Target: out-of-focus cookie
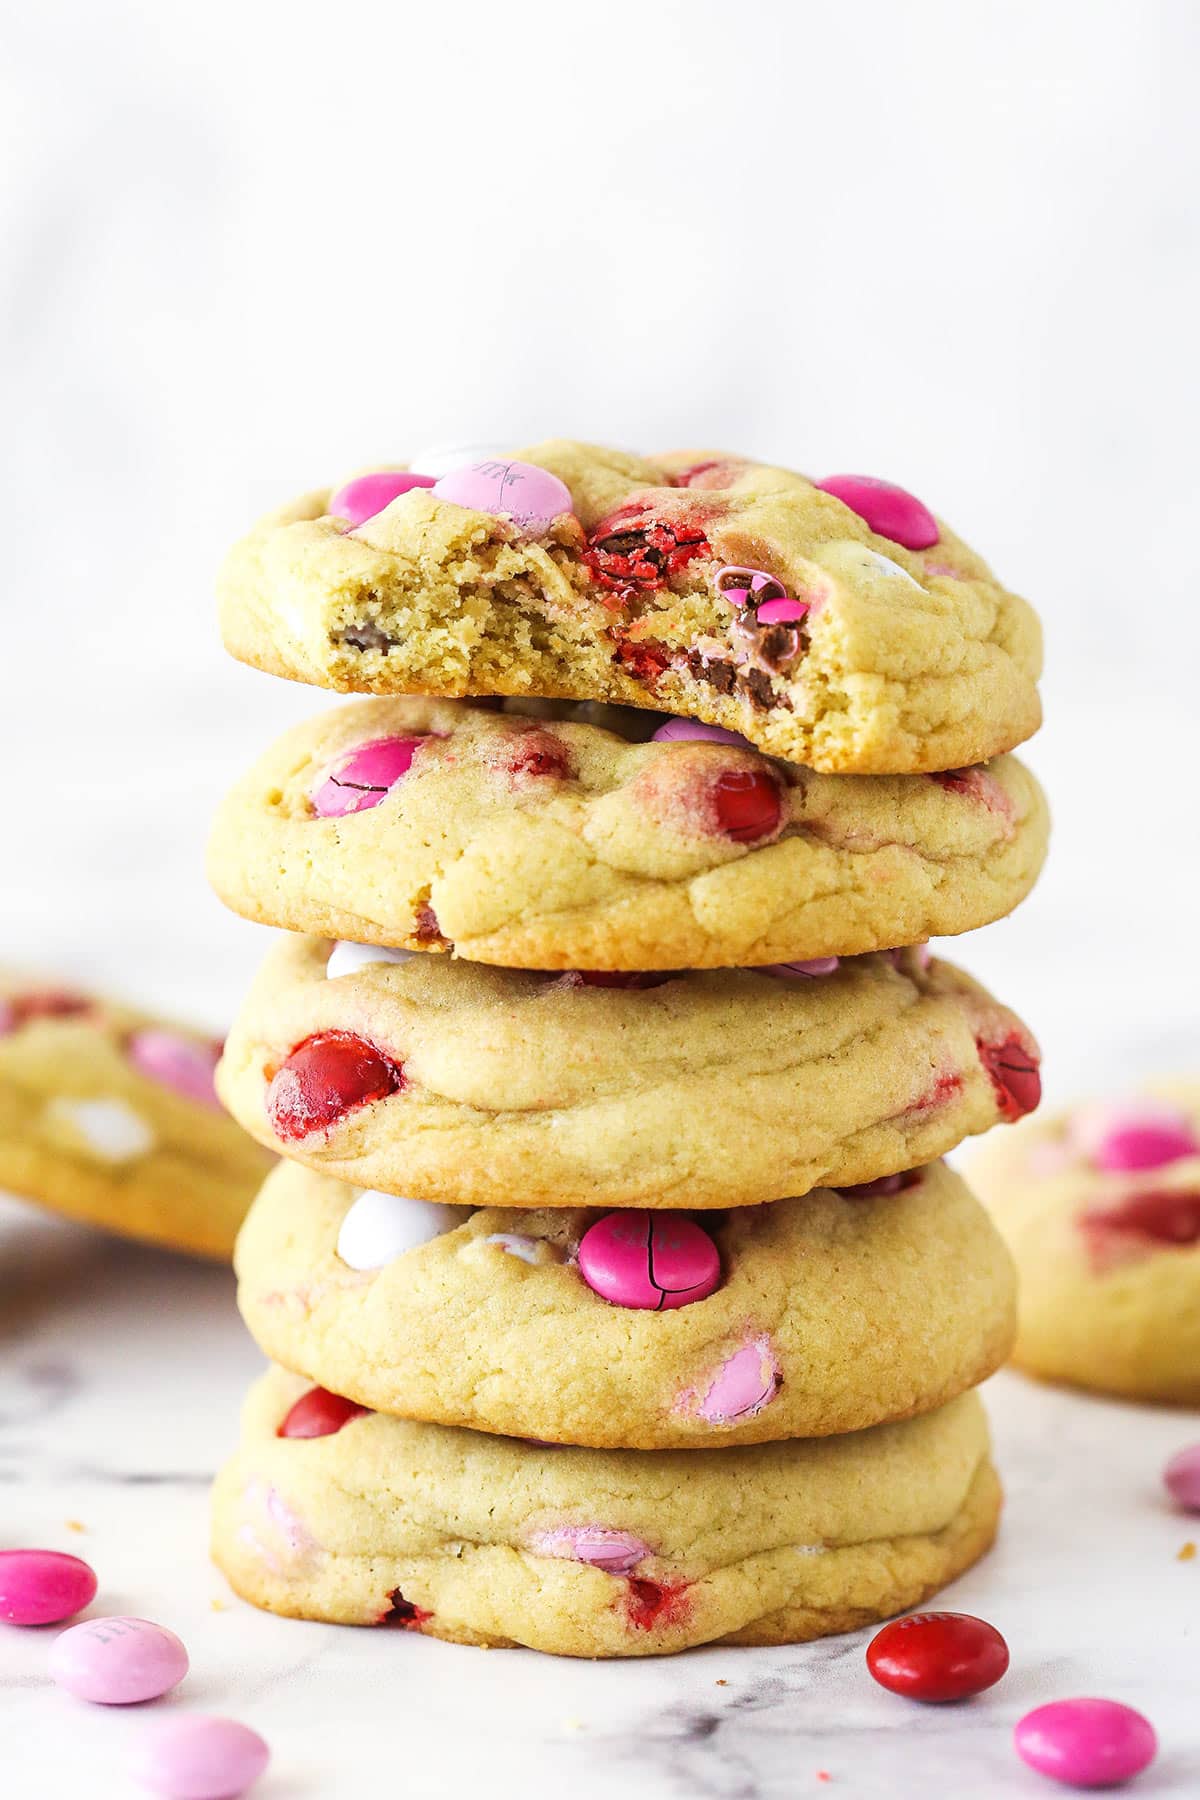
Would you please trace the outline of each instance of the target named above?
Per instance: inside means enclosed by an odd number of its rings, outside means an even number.
[[[1049,822],[1038,784],[1013,757],[939,776],[833,776],[775,762],[731,735],[681,720],[666,721],[654,741],[635,741],[577,720],[523,717],[479,705],[402,697],[347,706],[290,730],[237,785],[218,814],[209,850],[209,873],[222,900],[247,917],[289,929],[415,948],[453,948],[463,958],[511,967],[612,969],[725,967],[868,952],[971,930],[1012,911],[1033,885],[1044,856]],[[625,713],[642,738],[659,724],[658,715]]]
[[[0,1186],[68,1216],[131,1237],[227,1261],[239,1227],[273,1160],[221,1109],[212,1081],[221,1046],[201,1034],[113,1001],[10,972],[0,973]]]
[[[253,1135],[290,1158],[357,1184],[427,1199],[518,1208],[633,1205],[692,1210],[741,1205],[873,1180],[933,1160],[969,1135],[1034,1108],[1040,1095],[1037,1046],[1020,1021],[956,968],[916,950],[860,957],[813,976],[782,965],[772,971],[728,970],[672,975],[561,975],[503,970],[441,957],[286,935],[269,955],[228,1038],[217,1080],[224,1102]]]
[[[1012,1261],[986,1214],[959,1178],[939,1163],[879,1182],[875,1192],[818,1190],[798,1199],[704,1216],[638,1211],[462,1209],[356,1189],[287,1163],[267,1181],[238,1240],[239,1305],[256,1343],[274,1360],[369,1408],[410,1418],[573,1444],[647,1449],[701,1447],[843,1433],[934,1409],[989,1375],[1009,1354],[1016,1320]]]
[[[656,708],[734,730],[772,754],[831,773],[893,773],[953,769],[985,761],[1027,739],[1040,723],[1041,633],[1033,609],[999,584],[984,562],[913,496],[891,484],[859,476],[807,477],[738,457],[689,452],[650,460],[563,439],[441,473],[379,471],[309,495],[269,516],[230,554],[221,577],[221,620],[231,653],[271,673],[344,691],[439,695],[548,695]]]
[[[274,1369],[252,1391],[244,1413],[242,1447],[218,1478],[214,1499],[214,1557],[237,1591],[256,1605],[288,1615],[359,1625],[389,1624],[467,1644],[530,1647],[557,1654],[602,1657],[662,1654],[713,1641],[755,1644],[797,1642],[861,1627],[916,1605],[979,1559],[994,1538],[1001,1502],[982,1405],[972,1393],[916,1420],[822,1440],[692,1452],[605,1451],[550,1447],[363,1412],[296,1377]]]
[[[1200,1082],[1161,1083],[1148,1093],[1081,1107],[1029,1123],[990,1142],[971,1160],[970,1174],[1011,1248],[1019,1270],[1019,1329],[1015,1361],[1041,1378],[1137,1399],[1200,1405]]]

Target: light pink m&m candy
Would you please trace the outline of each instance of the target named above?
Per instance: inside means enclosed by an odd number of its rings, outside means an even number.
[[[635,1309],[665,1310],[693,1303],[712,1293],[720,1283],[720,1258],[714,1241],[701,1227],[685,1216],[629,1210],[612,1212],[591,1226],[581,1240],[578,1255],[579,1270],[590,1288],[610,1303]]]
[[[144,1734],[129,1764],[129,1773],[137,1783],[167,1800],[232,1800],[246,1792],[264,1771],[269,1761],[269,1748],[260,1735],[239,1722],[209,1715],[187,1715],[156,1726]]]
[[[426,740],[425,736],[393,736],[370,741],[346,753],[324,772],[310,794],[312,808],[319,817],[341,817],[371,809],[381,802],[393,786],[407,774],[417,753]]]
[[[525,534],[534,535],[544,533],[555,519],[574,510],[570,490],[559,478],[538,466],[517,461],[486,460],[453,470],[439,479],[432,490],[437,497],[469,509],[510,518]]]
[[[128,1045],[129,1060],[146,1076],[172,1089],[187,1099],[216,1108],[220,1105],[215,1092],[213,1076],[221,1051],[219,1045],[198,1042],[159,1028],[148,1028],[134,1034]]]
[[[684,718],[671,718],[655,730],[650,741],[661,742],[684,741],[709,741],[753,751],[755,747],[743,736],[733,731]]]
[[[61,1622],[79,1612],[91,1602],[97,1591],[97,1578],[91,1567],[81,1559],[67,1553],[37,1549],[0,1550],[0,1621],[21,1625],[43,1625]]]
[[[940,534],[936,519],[919,500],[902,488],[879,479],[860,475],[843,474],[826,477],[813,485],[836,497],[863,519],[872,531],[911,550],[922,550],[937,544]]]
[[[1157,1740],[1153,1727],[1142,1714],[1123,1704],[1105,1699],[1083,1698],[1052,1702],[1027,1713],[1016,1725],[1013,1739],[1019,1756],[1031,1767],[1070,1787],[1089,1788],[1111,1787],[1127,1781],[1149,1765],[1157,1751]]]
[[[1164,1483],[1172,1497],[1179,1506],[1189,1511],[1200,1512],[1200,1442],[1177,1452],[1168,1462],[1163,1473]]]
[[[139,1618],[115,1617],[90,1620],[67,1629],[53,1642],[48,1661],[48,1671],[55,1682],[79,1698],[100,1704],[123,1705],[154,1699],[175,1688],[188,1672],[189,1659],[182,1641],[166,1627]]]
[[[416,488],[432,488],[435,484],[435,477],[409,471],[379,471],[355,478],[336,491],[328,503],[329,515],[347,520],[349,529],[353,530],[386,508],[393,500]]]

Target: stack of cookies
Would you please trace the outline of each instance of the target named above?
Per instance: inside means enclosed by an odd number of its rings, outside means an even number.
[[[917,1603],[985,1552],[1001,1506],[976,1385],[1008,1355],[1013,1336],[1013,1266],[988,1216],[939,1156],[1038,1103],[1038,1049],[1023,1024],[925,942],[1007,914],[1036,880],[1048,828],[1039,788],[1007,751],[1037,728],[1039,636],[1035,615],[910,494],[866,477],[809,478],[724,455],[639,458],[566,441],[510,453],[434,452],[311,495],[268,519],[233,552],[222,581],[225,642],[239,658],[288,679],[369,695],[288,733],[230,795],[215,826],[209,868],[221,898],[245,916],[283,929],[228,1041],[217,1081],[236,1119],[284,1159],[253,1206],[237,1254],[243,1315],[273,1366],[247,1402],[242,1447],[216,1486],[215,1556],[240,1594],[277,1612],[583,1656],[663,1653],[708,1641],[787,1642],[859,1626]]]

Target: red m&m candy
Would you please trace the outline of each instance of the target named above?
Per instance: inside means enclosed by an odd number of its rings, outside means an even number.
[[[315,1132],[329,1130],[348,1113],[400,1090],[404,1085],[403,1070],[374,1045],[352,1032],[330,1030],[314,1034],[294,1048],[270,1080],[266,1097],[266,1109],[275,1134],[286,1141],[297,1141]]]
[[[926,1702],[945,1702],[963,1699],[987,1689],[1003,1677],[1010,1663],[1006,1641],[990,1624],[971,1615],[943,1612],[913,1614],[889,1623],[872,1640],[866,1651],[867,1668],[876,1681],[896,1694]]]
[[[711,791],[717,827],[725,836],[738,843],[754,843],[772,836],[779,830],[783,808],[778,780],[765,769],[738,769],[727,771],[719,777]]]
[[[981,1061],[991,1080],[1000,1104],[1001,1115],[1010,1122],[1034,1111],[1041,1101],[1041,1081],[1038,1057],[1014,1031],[999,1043],[979,1042],[978,1047]]]
[[[315,1385],[302,1395],[292,1406],[277,1429],[276,1436],[287,1439],[313,1439],[335,1434],[353,1418],[364,1415],[369,1409],[345,1397]]]

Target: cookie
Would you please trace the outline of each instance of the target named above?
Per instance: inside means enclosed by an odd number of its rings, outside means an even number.
[[[979,557],[904,490],[868,478],[837,476],[818,481],[742,458],[689,453],[649,460],[561,439],[433,477],[383,471],[307,495],[269,516],[229,555],[219,586],[226,647],[238,658],[277,675],[343,691],[452,697],[501,694],[608,700],[664,710],[733,730],[774,755],[832,773],[902,773],[953,769],[985,761],[1027,739],[1039,725],[1040,627],[1029,605],[1002,588]]]
[[[212,1545],[216,1561],[240,1595],[274,1612],[341,1623],[386,1624],[475,1645],[523,1645],[558,1654],[597,1657],[661,1654],[715,1641],[757,1644],[796,1642],[856,1628],[914,1606],[976,1561],[994,1538],[1001,1503],[983,1409],[976,1395],[965,1395],[923,1418],[835,1438],[710,1451],[652,1452],[555,1448],[356,1411],[274,1369],[252,1391],[244,1412],[242,1448],[217,1478]],[[324,1432],[323,1436],[280,1436],[281,1429]]]
[[[1135,1399],[1200,1406],[1200,1082],[1163,1083],[1150,1093],[1083,1107],[1028,1124],[975,1157],[970,1169],[1016,1259],[1020,1278],[1019,1327],[1015,1359],[1026,1371],[1048,1380]]]
[[[283,935],[268,957],[227,1040],[217,1079],[224,1103],[254,1137],[296,1161],[364,1186],[453,1203],[529,1208],[582,1205],[720,1208],[865,1182],[933,1160],[973,1132],[1033,1108],[1040,1093],[1037,1046],[1021,1022],[955,967],[914,950],[845,960],[826,975],[727,970],[676,975],[560,975],[496,969],[437,956]]]
[[[513,716],[474,704],[400,698],[359,702],[289,731],[235,788],[218,815],[208,855],[211,880],[226,904],[261,923],[384,944],[455,949],[462,958],[510,967],[611,969],[724,967],[867,952],[970,930],[1010,912],[1032,887],[1044,857],[1048,828],[1044,799],[1029,773],[1013,757],[943,776],[830,776],[769,760],[746,745],[698,740],[690,734],[713,730],[677,720],[662,724],[659,741],[634,742],[591,724]],[[633,730],[655,729],[659,716],[634,713]]]
[[[884,1180],[875,1193],[830,1190],[705,1217],[642,1211],[463,1209],[358,1189],[283,1163],[265,1184],[238,1241],[239,1306],[255,1340],[273,1360],[369,1408],[411,1418],[563,1443],[647,1449],[690,1448],[842,1433],[932,1410],[994,1371],[1011,1350],[1015,1313],[1012,1261],[983,1209],[943,1163]]]
[[[273,1160],[222,1111],[212,1083],[220,1046],[202,1035],[142,1013],[123,1004],[8,972],[0,975],[0,1187],[80,1220],[127,1236],[228,1261],[238,1228]]]

